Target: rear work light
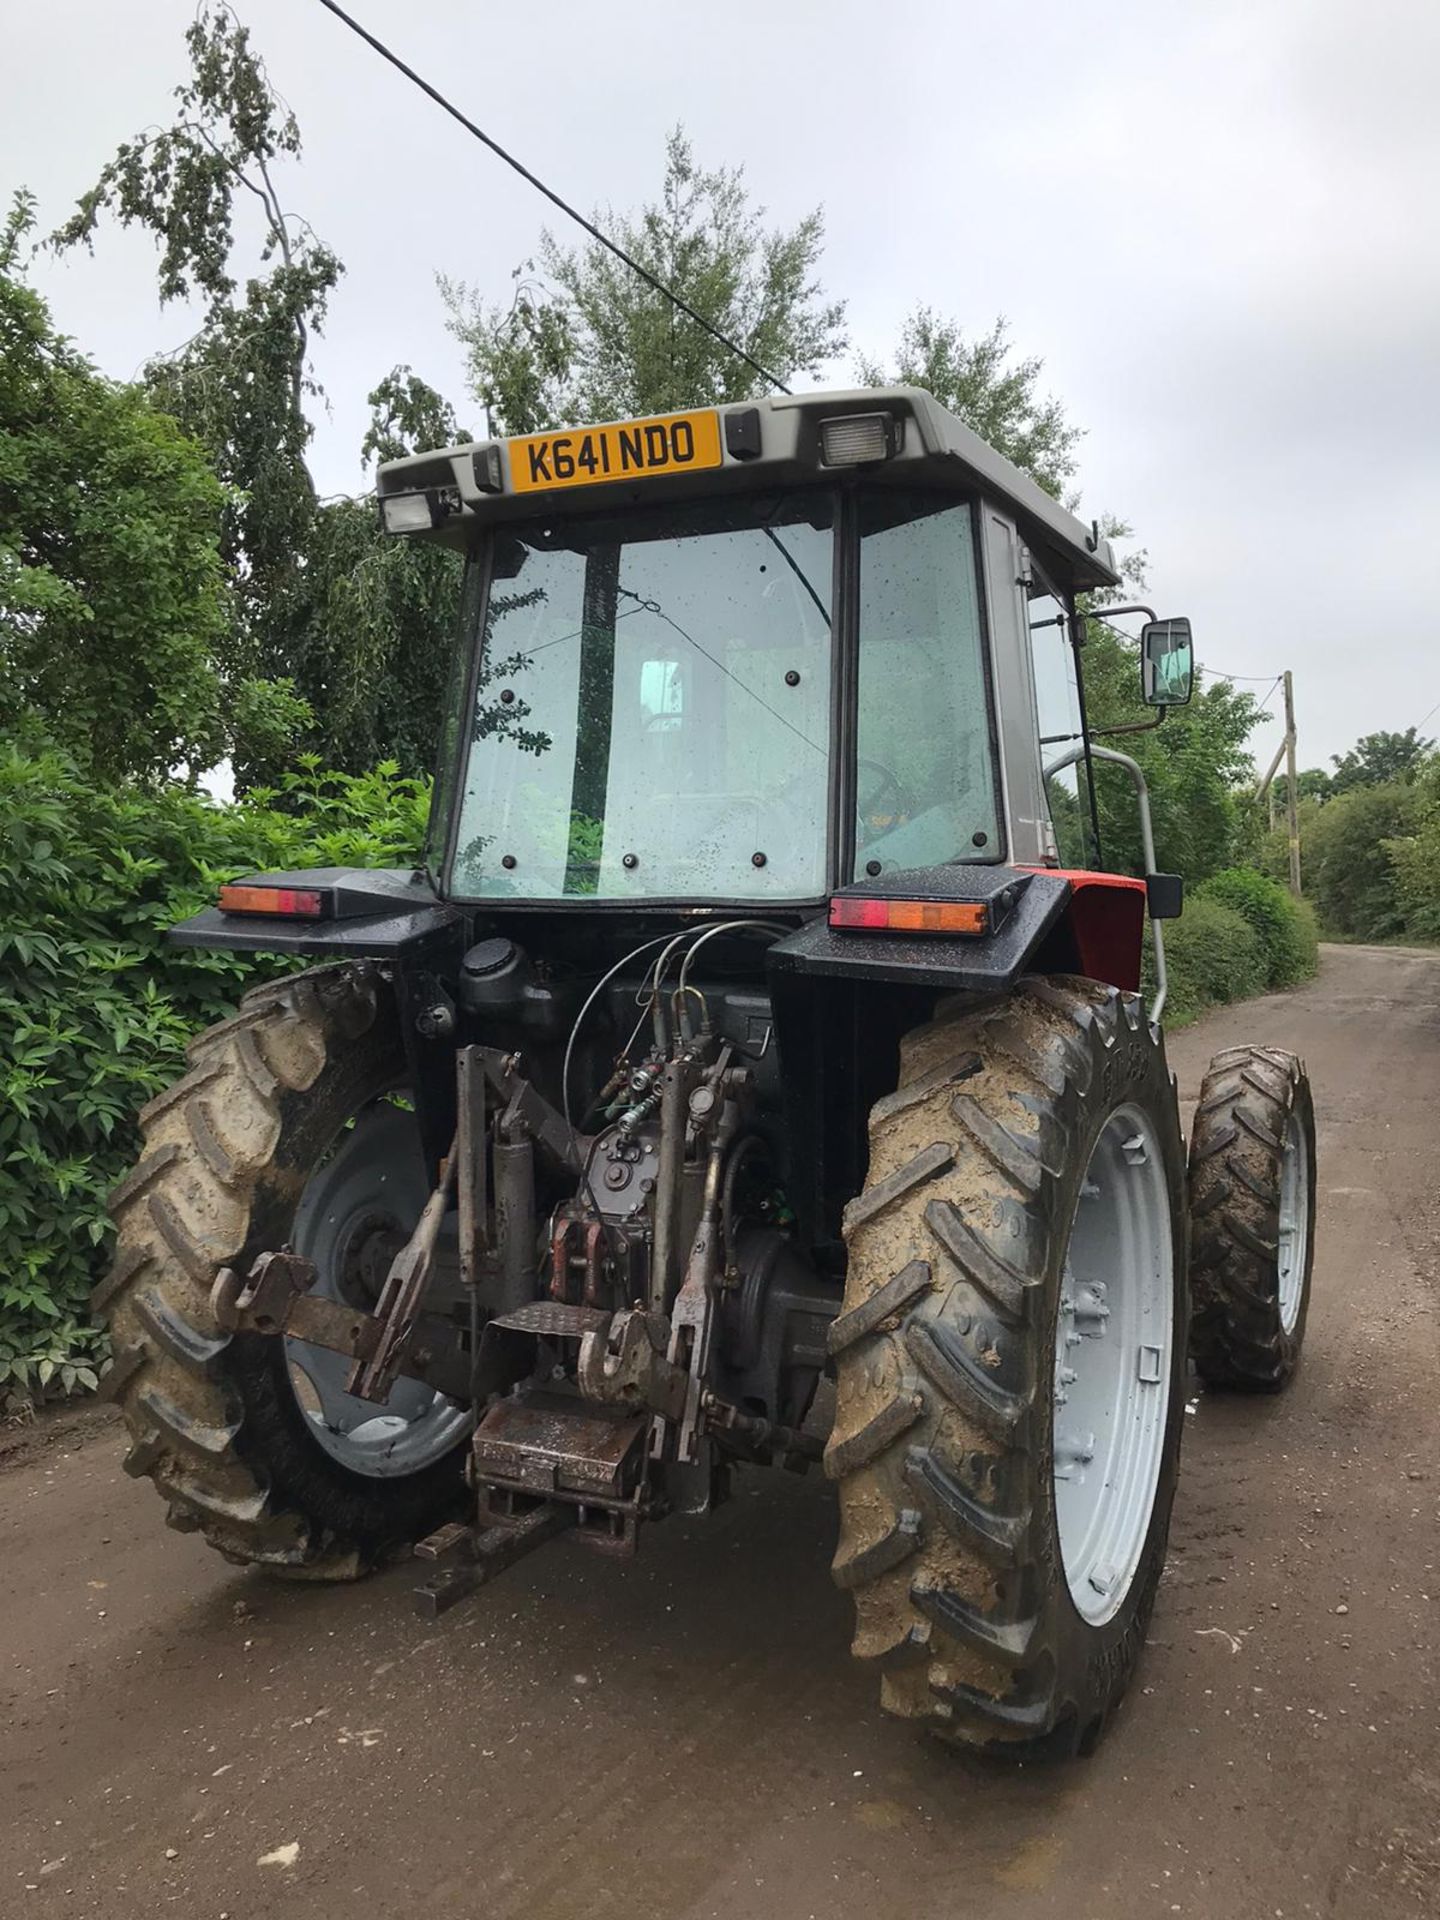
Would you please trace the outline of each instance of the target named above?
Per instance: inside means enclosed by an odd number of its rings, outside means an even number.
[[[399,535],[425,532],[441,525],[448,517],[463,511],[463,501],[456,487],[433,486],[425,489],[383,495],[379,502],[382,528],[386,534]],[[489,484],[490,468],[477,453],[474,466],[477,486],[486,491],[498,490]],[[498,456],[494,463],[494,475],[498,480]]]
[[[229,884],[221,887],[218,903],[220,910],[225,913],[313,918],[323,918],[326,912],[326,898],[320,890]]]
[[[821,422],[819,429],[821,465],[828,468],[884,462],[900,450],[900,423],[893,415],[886,413],[871,413],[836,417]]]
[[[871,898],[838,896],[830,901],[829,926],[846,931],[889,931],[981,936],[990,931],[989,909],[986,903]]]
[[[431,496],[425,491],[384,496],[380,503],[384,532],[394,535],[428,531],[437,523]]]

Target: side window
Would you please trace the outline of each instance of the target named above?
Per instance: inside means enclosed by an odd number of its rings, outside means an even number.
[[[1041,586],[1029,600],[1029,616],[1042,766],[1062,755],[1068,745],[1078,744],[1081,736],[1081,706],[1075,655],[1069,636],[1068,620],[1062,603]],[[1084,763],[1067,767],[1046,778],[1045,785],[1060,866],[1070,868],[1086,868],[1093,860]]]
[[[970,507],[886,494],[864,500],[860,567],[858,720],[856,748],[856,878],[887,869],[996,858],[1000,848],[992,740],[980,621],[978,580]]]

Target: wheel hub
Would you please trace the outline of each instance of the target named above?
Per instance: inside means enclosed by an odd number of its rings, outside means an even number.
[[[305,1188],[291,1234],[295,1251],[316,1265],[318,1296],[370,1309],[379,1296],[395,1254],[405,1243],[429,1193],[414,1114],[394,1105],[379,1104],[368,1109],[341,1137]],[[351,1472],[385,1479],[417,1473],[449,1451],[470,1425],[470,1411],[417,1380],[400,1378],[383,1406],[345,1391],[352,1363],[347,1356],[302,1340],[285,1338],[291,1384],[317,1443]]]
[[[1308,1250],[1309,1212],[1309,1170],[1305,1138],[1297,1112],[1292,1106],[1286,1120],[1281,1171],[1277,1247],[1278,1301],[1282,1328],[1287,1335],[1294,1332],[1302,1302]]]
[[[1110,1117],[1097,1140],[1081,1187],[1061,1282],[1055,1341],[1052,1453],[1055,1504],[1063,1565],[1073,1604],[1087,1623],[1100,1626],[1118,1611],[1134,1578],[1149,1528],[1163,1457],[1174,1337],[1173,1250],[1165,1168],[1151,1122],[1138,1108],[1123,1107]]]
[[[345,1235],[338,1238],[336,1252],[333,1256],[340,1296],[348,1303],[370,1311],[378,1300],[394,1258],[407,1241],[406,1231],[388,1211],[359,1216]]]

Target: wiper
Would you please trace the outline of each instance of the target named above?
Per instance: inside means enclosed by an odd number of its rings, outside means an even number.
[[[766,524],[761,530],[781,554],[787,564],[806,591],[828,629],[830,625],[830,614],[805,571],[770,526]]]

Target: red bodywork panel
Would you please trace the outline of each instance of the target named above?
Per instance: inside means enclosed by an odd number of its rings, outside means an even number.
[[[1052,936],[1068,937],[1074,953],[1070,963],[1081,975],[1130,991],[1139,991],[1143,940],[1148,898],[1145,880],[1116,874],[1034,867],[1031,871],[1051,873],[1070,881],[1072,890],[1061,921]]]

